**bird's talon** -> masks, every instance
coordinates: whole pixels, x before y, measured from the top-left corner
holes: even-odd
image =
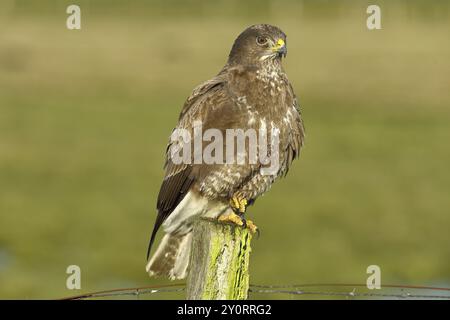
[[[233,210],[234,211],[240,213],[245,213],[247,204],[248,204],[247,200],[244,198],[239,197],[237,196],[233,196],[230,200],[230,205]]]
[[[253,223],[254,222],[250,220],[246,220],[246,228],[250,230],[253,234],[257,233],[259,239],[260,232],[259,228]]]
[[[238,215],[233,212],[232,213],[225,215],[223,215],[219,216],[218,221],[224,223],[231,223],[239,226],[243,226],[244,222],[242,220]]]
[[[247,229],[253,234],[257,233],[258,237],[259,237],[260,232],[258,227],[251,220],[247,220],[242,216],[237,215],[233,212],[219,216],[218,221],[222,223],[228,223],[236,225]]]

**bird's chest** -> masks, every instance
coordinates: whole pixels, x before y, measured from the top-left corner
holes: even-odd
[[[270,68],[256,71],[252,83],[249,84],[248,89],[239,96],[237,100],[237,105],[243,117],[247,119],[247,126],[257,128],[265,123],[277,127],[281,126],[289,109],[295,103],[289,93],[289,86],[284,75],[277,70]]]
[[[256,71],[256,83],[259,89],[259,94],[262,94],[267,97],[268,95],[274,99],[279,99],[282,92],[282,89],[285,84],[284,78],[284,74],[278,70],[274,68],[269,68]]]

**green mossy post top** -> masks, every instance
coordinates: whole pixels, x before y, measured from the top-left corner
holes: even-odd
[[[193,238],[191,252],[187,285],[187,299],[192,300],[242,300],[247,299],[249,284],[249,258],[251,250],[250,242],[251,244],[252,234],[248,229],[233,225],[220,223],[216,221],[204,219],[200,219],[194,224]]]

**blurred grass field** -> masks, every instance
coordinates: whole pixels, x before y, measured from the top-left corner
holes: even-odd
[[[258,284],[282,284],[332,282],[366,283],[366,266],[377,263],[382,269],[382,283],[450,286],[450,93],[449,5],[439,1],[381,2],[383,30],[369,32],[365,25],[367,1],[321,2],[268,1],[232,2],[145,3],[141,0],[129,5],[118,1],[79,2],[82,10],[82,31],[70,31],[65,28],[65,8],[71,1],[7,1],[0,3],[0,298],[56,298],[84,292],[169,282],[164,279],[149,279],[144,270],[147,243],[154,220],[156,198],[162,178],[165,146],[183,103],[194,86],[215,75],[225,62],[233,40],[248,25],[263,22],[279,25],[288,35],[288,55],[284,66],[301,102],[307,133],[306,145],[287,178],[279,181],[248,213],[262,230],[260,239],[254,240],[251,261],[251,282]],[[66,266],[75,264],[82,268],[82,290],[75,293],[66,289]],[[183,298],[183,294],[159,294],[149,298]],[[256,298],[287,298],[261,295]]]

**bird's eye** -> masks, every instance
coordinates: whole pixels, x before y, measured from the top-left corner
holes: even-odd
[[[256,39],[257,44],[261,46],[266,45],[268,40],[266,39],[268,38],[264,37],[258,36]]]

